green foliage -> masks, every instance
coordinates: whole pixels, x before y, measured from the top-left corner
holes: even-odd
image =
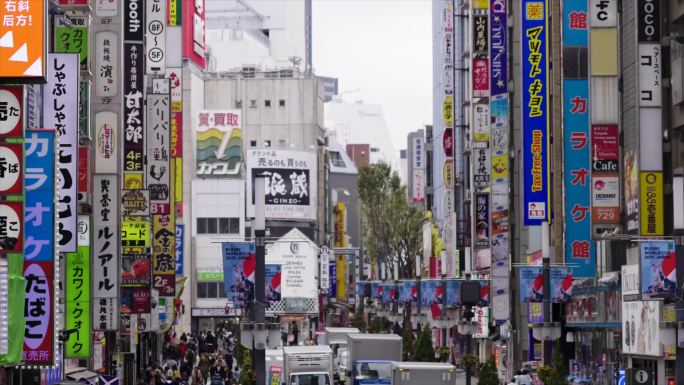
[[[432,334],[430,329],[428,325],[426,324],[420,334],[416,343],[414,360],[422,362],[433,362],[435,359],[435,353],[434,349],[432,345]]]
[[[437,353],[439,356],[439,361],[442,362],[449,362],[449,359],[451,355],[451,350],[449,347],[445,346],[441,346],[437,349]]]
[[[358,328],[361,332],[365,332],[366,330],[366,323],[364,318],[364,314],[361,307],[357,306],[356,310],[352,324],[352,327]]]
[[[409,206],[407,199],[406,186],[402,186],[397,172],[392,172],[390,166],[385,163],[380,163],[359,168],[358,188],[359,196],[362,203],[361,213],[366,225],[364,229],[364,243],[372,261],[383,261],[386,265],[387,271],[393,274],[395,264],[399,266],[399,277],[393,278],[413,278],[415,274],[415,257],[422,251],[422,226],[424,219],[423,213],[419,209]]]
[[[240,374],[239,378],[240,384],[245,385],[252,385],[256,384],[256,376],[252,366],[252,362],[251,351],[245,350],[242,363],[240,370]]]
[[[466,354],[462,356],[462,364],[469,368],[474,368],[478,365],[479,361],[477,357],[475,355],[471,354]]]
[[[553,364],[541,366],[538,370],[540,380],[546,385],[565,385],[567,382],[567,377],[568,373],[565,365],[565,361],[561,349],[560,343],[557,339],[554,344]]]
[[[568,374],[568,370],[566,366],[566,361],[563,355],[560,340],[556,340],[554,344],[554,352],[553,356],[554,366],[559,378],[563,380],[567,378]]]
[[[368,332],[371,333],[383,333],[385,332],[384,327],[383,318],[376,316],[372,318],[370,326]]]
[[[500,383],[497,370],[495,365],[494,358],[490,356],[490,357],[483,365],[480,371],[478,381],[478,385],[499,385]]]

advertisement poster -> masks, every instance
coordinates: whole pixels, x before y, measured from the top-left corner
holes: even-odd
[[[550,271],[551,293],[553,303],[563,303],[569,301],[572,295],[573,285],[573,269],[570,267],[553,267]]]
[[[446,279],[446,302],[447,306],[451,307],[460,306],[461,304],[461,284],[462,280],[450,279]]]
[[[283,298],[318,298],[317,265],[318,250],[313,243],[309,241],[307,237],[297,229],[293,229],[284,235],[276,242],[271,243],[266,246],[266,264],[282,265],[282,272],[281,293]],[[339,275],[344,271],[344,267],[337,265],[337,292],[344,291],[344,282],[341,282]]]
[[[520,266],[519,280],[520,302],[541,302],[543,299],[543,291],[544,281],[543,270],[541,266]],[[554,303],[559,303],[566,302],[571,298],[573,287],[573,279],[572,268],[568,267],[552,267],[550,270],[550,280],[551,288],[550,292]]]
[[[123,254],[121,257],[121,287],[135,287],[150,286],[151,282],[151,260],[148,254]]]
[[[591,149],[592,172],[618,172],[619,156],[619,138],[618,125],[592,125],[591,130]],[[581,104],[576,108],[582,108]]]
[[[547,52],[547,1],[522,0],[522,24],[521,28],[522,62],[522,132],[523,136],[522,151],[522,165],[523,225],[528,226],[540,225],[542,221],[549,219],[550,210],[549,166],[548,152],[550,140],[549,133],[548,94],[548,64],[549,58]]]
[[[625,201],[627,220],[627,231],[633,234],[638,232],[639,228],[639,171],[638,158],[634,149],[626,151],[623,159],[625,166],[625,178],[624,183]]]
[[[242,119],[240,110],[201,110],[198,115],[196,134],[196,149],[197,175],[219,177],[234,177],[239,176],[243,160],[242,155]]]
[[[0,25],[0,48],[0,60],[3,64],[0,68],[0,78],[14,79],[18,84],[29,81],[41,82],[45,75],[45,61],[48,43],[46,30],[48,25],[45,19],[47,15],[48,2],[40,1],[28,1],[22,3],[26,6],[18,6],[18,2],[3,2],[2,8],[3,21]]]
[[[139,314],[150,313],[150,309],[151,295],[149,287],[125,287],[121,289],[121,314]]]
[[[254,278],[256,262],[256,254],[255,243],[251,242],[223,242],[222,248],[224,279],[224,287],[226,291],[227,300],[232,302],[232,307],[244,309],[253,300],[254,290]]]
[[[253,181],[258,174],[266,176],[265,196],[266,200],[266,218],[313,220],[317,219],[317,162],[315,153],[307,152],[261,149],[250,149],[247,153],[247,165],[249,176],[247,180],[247,197],[249,203],[247,207],[247,217],[254,217],[254,202]]]
[[[490,75],[489,68],[489,59],[485,56],[479,56],[473,59],[472,77],[473,87],[473,96],[477,98],[478,97],[487,97],[489,94],[490,81],[489,76]]]
[[[55,340],[54,333],[54,321],[55,317],[54,310],[54,266],[53,262],[26,261],[24,265],[24,277],[26,281],[25,316],[25,324],[23,360],[25,364],[50,366],[54,364],[54,344]]]
[[[417,299],[417,284],[416,280],[407,280],[405,281],[400,281],[398,285],[399,293],[399,303],[405,304],[408,303],[414,303]]]
[[[666,241],[652,241],[639,243],[641,264],[641,293],[653,296],[668,294],[674,294],[676,290],[676,258],[674,241],[664,240]]]
[[[442,282],[439,280],[423,280],[420,282],[421,288],[421,306],[425,309],[429,307],[432,317],[440,317],[442,314],[441,306],[443,302],[443,293]]]
[[[662,356],[660,328],[660,324],[662,308],[662,302],[658,301],[630,301],[622,303],[622,335],[623,339],[622,348],[622,352],[626,354],[633,354],[653,356]]]
[[[269,264],[265,266],[265,291],[266,289],[265,297],[266,301],[279,301],[282,299],[281,290],[282,266],[277,264]]]

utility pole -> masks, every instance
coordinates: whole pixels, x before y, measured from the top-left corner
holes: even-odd
[[[265,328],[265,223],[265,177],[260,175],[255,178],[254,184],[255,198],[255,217],[254,228],[256,252],[255,283],[254,310],[252,314],[252,320],[256,328]],[[265,385],[266,378],[265,351],[265,347],[260,349],[255,346],[254,355],[254,363],[257,385]]]
[[[543,268],[543,305],[544,323],[552,323],[550,276],[550,237],[549,224],[547,221],[543,221],[541,225],[542,256]],[[543,351],[544,365],[552,365],[552,351],[553,341],[550,339],[545,339],[544,342]]]

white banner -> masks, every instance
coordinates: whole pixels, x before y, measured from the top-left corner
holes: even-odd
[[[293,229],[282,237],[277,241],[266,246],[266,264],[278,264],[282,266],[282,276],[281,287],[282,299],[289,298],[318,298],[318,285],[317,280],[318,274],[317,263],[317,248],[308,238],[297,229]]]
[[[167,0],[146,0],[146,12],[145,16],[146,24],[145,34],[146,52],[146,74],[165,74],[166,38],[166,16]],[[181,44],[181,42],[171,42],[174,44]]]
[[[662,305],[662,301],[631,301],[622,303],[622,336],[623,340],[622,347],[623,354],[633,354],[653,356],[662,356],[660,329],[660,325]]]
[[[662,75],[663,70],[662,63],[662,49],[660,44],[638,44],[639,56],[639,107],[658,107],[662,106]]]
[[[107,111],[102,111],[95,114],[95,173],[116,173],[118,166],[118,155],[117,146],[119,141],[118,132],[118,113]]]
[[[119,214],[118,205],[119,199],[118,176],[114,174],[100,175],[95,174],[93,182],[94,196],[93,219],[93,270],[92,274],[93,304],[93,321],[95,330],[118,330],[118,301],[119,291],[118,287],[119,275]]]
[[[324,290],[328,290],[330,286],[330,276],[329,272],[330,254],[330,249],[326,246],[322,246],[320,250],[320,289]]]
[[[151,204],[169,204],[170,192],[170,115],[170,96],[167,94],[147,94],[147,110],[146,114],[147,122],[146,132],[147,162],[146,184],[149,191]]]

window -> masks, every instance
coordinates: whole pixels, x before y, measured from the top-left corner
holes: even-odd
[[[242,100],[236,100],[235,104],[235,108],[242,108]]]
[[[286,147],[286,140],[282,139],[280,139],[279,142],[279,147]]]
[[[338,151],[332,151],[328,154],[330,154],[330,159],[333,166],[338,167],[346,167],[346,165],[341,155]]]
[[[217,283],[218,289],[218,297],[221,298],[226,298],[226,293],[223,282],[219,282]]]
[[[285,101],[284,99],[280,99],[279,102],[279,106],[281,107],[285,107]]]
[[[207,286],[207,298],[218,298],[218,294],[217,287],[218,283],[216,282],[209,282]]]
[[[250,143],[250,147],[256,147],[257,143],[257,141],[255,140],[251,140]]]
[[[236,217],[223,217],[221,218],[197,218],[197,234],[239,234],[240,230],[240,219]]]
[[[250,108],[256,108],[257,106],[257,101],[253,99],[254,100],[250,100]]]
[[[207,286],[211,283],[205,282],[198,282],[197,285],[197,289],[198,293],[197,294],[198,298],[207,298]]]
[[[271,141],[269,140],[265,140],[264,143],[264,147],[271,147]]]
[[[265,107],[271,107],[271,100],[267,99],[264,102]]]
[[[197,298],[209,299],[222,298],[226,298],[226,294],[224,288],[223,282],[197,282]]]

